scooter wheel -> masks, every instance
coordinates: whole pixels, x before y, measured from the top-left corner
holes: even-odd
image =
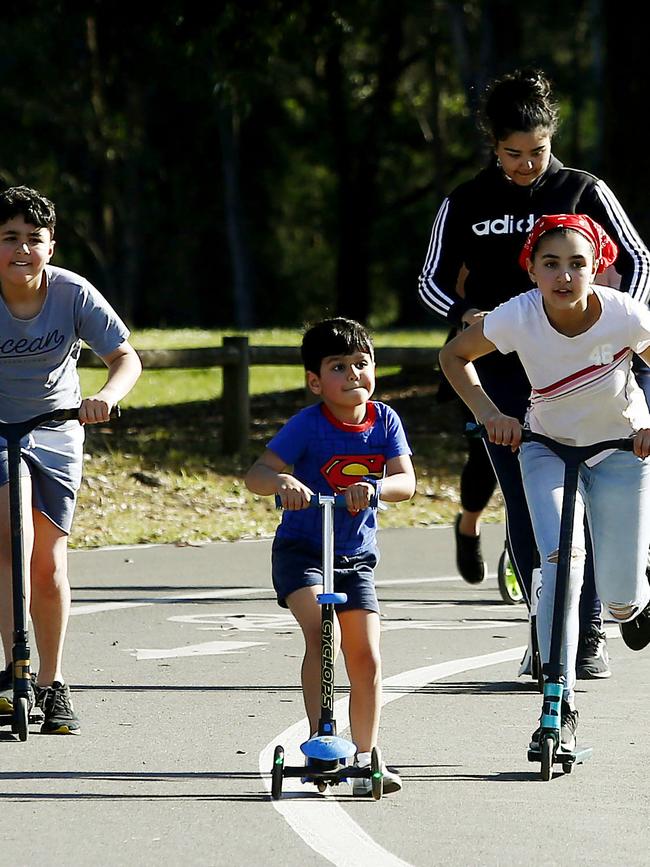
[[[273,800],[279,800],[282,796],[284,761],[284,750],[282,746],[278,745],[275,749],[271,777],[272,782],[271,789],[271,795]]]
[[[516,575],[506,548],[504,548],[499,560],[497,573],[499,590],[503,601],[507,604],[513,605],[520,604],[523,600],[523,595],[518,583]]]
[[[547,735],[541,742],[541,779],[546,782],[551,780],[553,764],[553,756],[555,745],[554,739],[551,735]]]
[[[14,720],[13,729],[18,735],[20,741],[23,742],[27,740],[28,734],[29,712],[28,699],[23,696],[18,699],[14,707]]]
[[[380,800],[383,793],[383,779],[382,758],[380,748],[374,747],[371,753],[371,762],[370,766],[371,772],[371,791],[373,799]]]
[[[327,783],[323,782],[319,782],[318,784],[317,782],[317,789],[320,793],[324,793],[326,791],[327,787]]]
[[[562,769],[564,773],[565,774],[571,774],[573,770],[573,763],[571,762],[566,762],[562,764]]]

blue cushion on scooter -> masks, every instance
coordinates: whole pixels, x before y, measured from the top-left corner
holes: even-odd
[[[342,604],[347,602],[347,594],[343,593],[323,593],[317,595],[317,602],[322,605],[329,604]]]

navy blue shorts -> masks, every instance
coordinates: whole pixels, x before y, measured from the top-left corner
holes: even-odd
[[[305,587],[323,584],[322,560],[322,551],[313,548],[301,541],[275,537],[272,548],[272,578],[279,605],[287,609],[286,598],[293,592]],[[351,556],[335,555],[334,560],[334,592],[347,593],[347,602],[336,606],[337,611],[354,610],[367,610],[379,613],[379,609],[374,580],[374,569],[379,559],[379,551],[374,548],[358,555]]]

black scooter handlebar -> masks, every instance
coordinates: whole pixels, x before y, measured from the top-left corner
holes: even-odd
[[[522,428],[522,442],[538,442],[548,447],[562,458],[564,453],[573,453],[582,452],[586,455],[580,459],[585,460],[598,453],[609,449],[617,449],[627,451],[632,451],[634,446],[634,437],[608,440],[584,446],[571,446],[558,442],[551,438],[531,431],[526,428]],[[470,422],[465,426],[465,433],[468,438],[484,438],[487,442],[487,432],[484,425]]]

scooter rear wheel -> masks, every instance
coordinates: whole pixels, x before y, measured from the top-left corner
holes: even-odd
[[[497,572],[499,590],[503,601],[507,604],[513,605],[520,604],[523,600],[523,595],[518,583],[507,549],[508,548],[504,548],[499,560]]]
[[[279,800],[282,796],[284,761],[284,751],[282,746],[279,745],[275,747],[272,771],[271,778],[272,778],[271,793],[272,799]]]
[[[554,756],[555,740],[551,735],[546,735],[541,742],[541,777],[543,781],[550,781],[552,777],[553,760]]]
[[[23,696],[18,699],[14,707],[14,716],[13,731],[17,733],[20,741],[25,742],[28,737],[29,711],[29,707],[27,698]]]
[[[380,748],[374,747],[371,753],[371,763],[370,767],[371,773],[371,791],[373,799],[380,800],[383,793],[383,779],[382,758]]]

